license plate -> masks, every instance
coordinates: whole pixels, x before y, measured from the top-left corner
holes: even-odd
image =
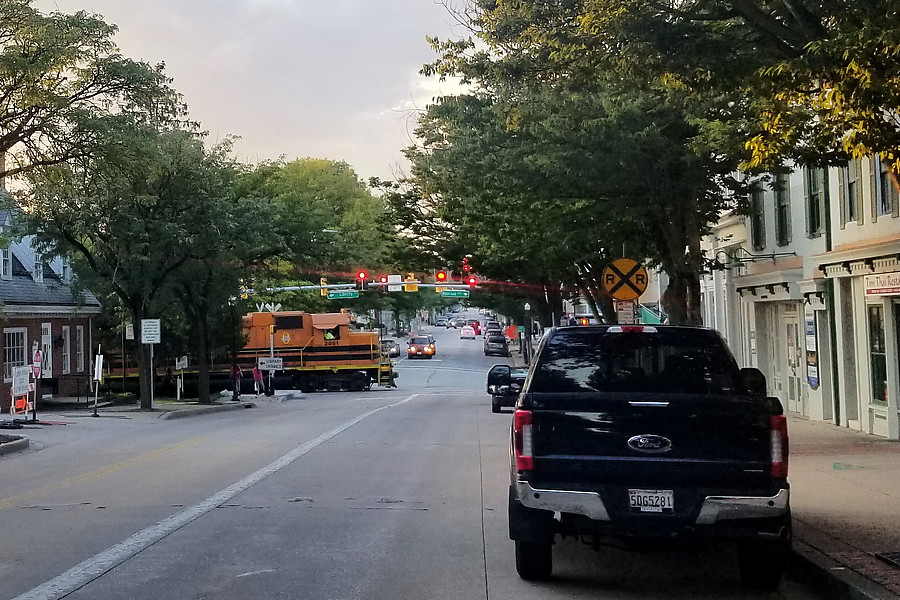
[[[672,490],[660,490],[628,489],[629,505],[632,511],[647,512],[672,512],[674,507],[674,496]]]

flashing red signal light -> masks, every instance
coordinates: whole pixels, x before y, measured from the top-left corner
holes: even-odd
[[[379,278],[379,282],[384,284],[388,282],[388,277],[385,275],[383,275]]]
[[[356,278],[361,281],[366,280],[368,276],[367,272],[365,270],[361,270],[357,272]]]
[[[477,278],[474,276],[469,276],[465,278],[465,283],[471,286],[473,286],[477,284]]]
[[[436,280],[440,283],[446,282],[448,278],[448,275],[446,271],[438,271],[436,274]]]

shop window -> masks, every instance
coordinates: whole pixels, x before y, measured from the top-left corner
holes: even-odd
[[[872,403],[880,405],[886,405],[887,375],[885,340],[884,315],[882,305],[868,305],[869,348],[871,371],[871,388],[872,392],[871,399]]]
[[[8,381],[12,380],[13,372],[13,368],[28,365],[26,352],[27,342],[27,328],[8,328],[4,330],[4,379]]]
[[[774,185],[775,209],[775,228],[776,242],[778,246],[787,246],[792,240],[790,205],[789,178],[788,174],[777,174]]]

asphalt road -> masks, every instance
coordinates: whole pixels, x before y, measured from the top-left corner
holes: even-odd
[[[0,458],[0,598],[137,599],[423,599],[588,598],[592,599],[815,598],[800,586],[786,580],[778,594],[759,594],[741,588],[732,550],[716,546],[699,552],[645,555],[607,549],[595,553],[572,539],[555,547],[555,579],[541,584],[524,583],[515,573],[512,544],[506,536],[507,442],[510,413],[492,414],[484,387],[487,368],[503,359],[483,357],[481,340],[459,340],[457,331],[434,328],[439,353],[432,360],[398,360],[399,389],[379,389],[364,393],[320,393],[282,402],[260,398],[255,409],[164,421],[148,413],[42,415],[61,424],[24,431],[33,441],[28,451]]]

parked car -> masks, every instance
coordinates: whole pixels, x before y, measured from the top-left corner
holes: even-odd
[[[431,359],[434,355],[436,351],[436,345],[433,337],[424,335],[418,335],[410,338],[408,342],[407,354],[408,358],[426,358]]]
[[[466,325],[471,326],[474,330],[476,335],[479,335],[481,332],[481,322],[477,319],[470,319],[466,321]]]
[[[460,339],[475,339],[475,333],[474,329],[470,326],[467,325],[462,327],[459,335]]]
[[[514,406],[527,376],[528,370],[523,367],[517,367],[502,364],[493,366],[489,371],[487,378],[487,393],[491,394],[492,413],[499,413],[502,407],[510,407]]]
[[[504,356],[508,357],[510,354],[509,347],[505,335],[486,335],[484,342],[484,352],[485,356],[494,355]]]
[[[383,353],[390,357],[398,357],[400,354],[400,348],[395,340],[381,340],[380,344]]]
[[[510,448],[509,535],[515,543],[516,569],[524,580],[549,578],[552,570],[552,547],[555,535],[581,536],[589,545],[610,539],[635,550],[665,549],[707,541],[734,542],[741,579],[749,587],[771,590],[778,586],[791,552],[792,525],[789,502],[787,421],[778,398],[767,397],[765,377],[757,368],[739,369],[724,340],[715,330],[691,327],[596,325],[552,328],[546,333],[532,361],[531,371],[515,405]]]

